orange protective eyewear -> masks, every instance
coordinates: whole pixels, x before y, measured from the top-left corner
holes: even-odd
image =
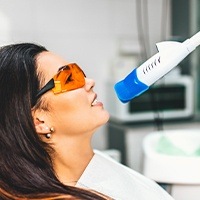
[[[51,90],[56,94],[61,93],[79,88],[83,87],[85,84],[85,75],[81,68],[75,63],[70,63],[72,64],[69,64],[60,68],[58,72],[37,94],[37,98],[38,98],[48,91]]]

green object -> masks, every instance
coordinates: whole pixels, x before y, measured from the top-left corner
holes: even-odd
[[[194,153],[194,155],[199,156],[200,156],[200,146]]]
[[[161,136],[155,148],[156,151],[163,154],[175,156],[200,156],[200,147],[195,151],[193,153],[189,153],[178,147],[173,144],[170,140],[170,139],[165,136]]]
[[[176,147],[167,137],[163,136],[161,136],[159,141],[158,142],[156,146],[156,151],[163,154],[172,155],[185,155],[185,152],[179,148]]]

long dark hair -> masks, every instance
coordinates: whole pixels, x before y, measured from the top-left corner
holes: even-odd
[[[49,148],[46,143],[42,142],[36,133],[31,112],[33,105],[37,104],[36,94],[40,86],[40,82],[37,71],[36,62],[37,55],[47,50],[45,47],[30,43],[21,43],[4,46],[0,50],[0,187],[2,190],[0,192],[0,199],[7,199],[5,194],[9,193],[15,196],[24,197],[37,196],[47,194],[68,194],[79,199],[106,199],[92,192],[74,187],[63,185],[57,178],[53,169],[51,159],[47,149]],[[2,191],[7,191],[3,193]]]

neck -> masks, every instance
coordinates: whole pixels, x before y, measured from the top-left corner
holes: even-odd
[[[66,138],[61,141],[57,147],[56,148],[55,146],[56,152],[53,159],[54,167],[56,173],[60,181],[67,185],[75,185],[84,171],[94,154],[93,151],[91,144],[91,139],[87,139],[83,138],[79,139],[75,138]]]

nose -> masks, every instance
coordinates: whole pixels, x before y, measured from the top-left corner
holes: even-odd
[[[86,90],[86,91],[90,91],[95,85],[95,81],[94,80],[89,78],[85,78],[85,86],[84,86]]]

